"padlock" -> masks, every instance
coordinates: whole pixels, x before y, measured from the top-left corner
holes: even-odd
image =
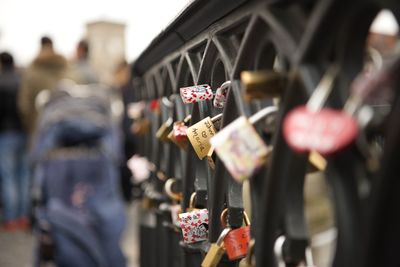
[[[188,138],[196,153],[200,160],[206,157],[211,147],[210,143],[210,139],[215,135],[217,131],[214,125],[215,121],[216,122],[222,118],[222,113],[212,118],[208,117],[204,119],[191,126],[187,130],[187,134]]]
[[[204,84],[202,85],[196,85],[188,87],[180,88],[180,93],[183,103],[187,104],[189,103],[193,103],[206,100],[211,100],[213,97],[213,93],[211,88],[208,84]]]
[[[183,123],[185,122],[178,121],[176,122],[174,122],[173,128],[169,134],[168,135],[168,139],[179,147],[183,149],[183,150],[187,150],[188,144],[189,143],[186,132],[187,130],[187,126]]]
[[[254,124],[265,118],[276,114],[278,108],[271,106],[261,110],[248,119],[243,116],[240,117],[225,127],[213,137],[210,141],[218,156],[223,162],[225,166],[233,178],[238,182],[242,182],[252,176],[262,165],[266,163],[271,150],[266,145],[256,131],[252,124]]]
[[[251,239],[249,243],[247,255],[239,262],[239,267],[254,267],[255,265],[254,260],[254,256],[255,240],[253,239]]]
[[[147,196],[144,196],[141,203],[142,209],[147,210],[148,210],[152,209],[156,207],[156,205],[155,201]]]
[[[273,70],[262,70],[258,71],[241,71],[241,81],[243,85],[244,89],[244,100],[249,101],[256,99],[268,98],[279,97],[283,94],[288,82],[287,75],[277,72]]]
[[[214,107],[219,108],[223,108],[225,104],[229,87],[230,87],[231,83],[230,81],[226,81],[220,86],[222,87],[217,88],[214,98],[213,103]]]
[[[182,230],[183,237],[183,241],[188,244],[207,240],[208,238],[208,226],[209,222],[208,215],[208,209],[201,209],[188,212],[179,214],[179,225]]]
[[[283,133],[288,145],[294,150],[300,153],[310,152],[314,150],[324,156],[330,155],[350,145],[356,139],[358,132],[358,126],[356,120],[351,116],[344,112],[328,108],[321,109],[329,95],[333,87],[334,80],[338,72],[338,68],[332,65],[322,79],[306,105],[298,107],[288,113],[284,120],[283,127]]]
[[[250,221],[246,213],[244,211],[243,216],[245,226],[236,229],[232,229],[224,238],[224,246],[226,250],[229,260],[233,261],[234,260],[245,257],[247,253],[250,240]],[[225,209],[221,214],[221,224],[225,229],[227,225],[227,218],[228,209]]]
[[[167,119],[168,120],[164,122],[157,131],[156,134],[156,136],[159,140],[164,141],[168,141],[168,135],[172,129],[173,125],[173,120],[171,117]]]
[[[274,250],[275,258],[277,263],[277,267],[285,267],[287,266],[285,260],[284,261],[283,248],[286,240],[285,236],[279,236],[276,240],[274,246]],[[304,263],[306,265],[297,265],[300,267],[316,267],[314,264],[311,248],[307,246],[303,255],[304,257],[301,263],[300,264]]]
[[[223,241],[226,236],[230,231],[232,229],[228,228],[223,229],[223,230],[218,238],[216,243],[212,243],[206,255],[201,264],[202,267],[215,267],[220,263],[221,259],[225,252],[225,249],[223,245]]]
[[[143,114],[143,112],[145,108],[145,102],[143,101],[138,101],[140,102],[136,102],[130,103],[128,104],[126,110],[128,118],[135,120],[141,118]]]
[[[160,107],[159,100],[157,99],[150,101],[149,105],[150,109],[151,110],[155,113],[159,113]]]
[[[209,221],[208,214],[208,209],[199,209],[195,207],[196,192],[193,192],[190,198],[189,207],[187,208],[185,213],[180,213],[178,217],[179,217],[179,227],[182,229],[183,239],[185,243],[192,243],[207,240],[208,236],[208,225]]]
[[[147,135],[150,131],[150,120],[146,118],[140,118],[138,119],[137,119],[132,123],[131,130],[132,133],[138,136],[143,136]]]

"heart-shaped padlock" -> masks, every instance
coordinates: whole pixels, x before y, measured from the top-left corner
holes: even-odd
[[[358,126],[356,120],[349,115],[341,111],[325,108],[316,112],[310,110],[303,106],[301,106],[289,112],[284,121],[283,128],[283,133],[288,144],[293,150],[302,153],[312,151],[314,150],[324,156],[330,155],[345,148],[352,143],[358,133]]]

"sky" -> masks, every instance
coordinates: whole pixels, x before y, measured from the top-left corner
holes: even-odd
[[[126,52],[128,61],[134,60],[147,46],[156,35],[172,21],[175,17],[190,1],[186,0],[72,0],[64,1],[54,0],[0,0],[0,51],[7,50],[13,54],[17,65],[23,66],[29,63],[38,53],[40,36],[47,35],[53,38],[55,49],[69,58],[73,57],[76,44],[85,34],[85,26],[87,22],[103,19],[126,23]]]

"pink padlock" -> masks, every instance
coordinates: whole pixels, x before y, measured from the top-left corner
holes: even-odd
[[[188,87],[180,88],[180,93],[183,103],[187,104],[189,103],[193,103],[213,99],[213,93],[211,88],[208,84],[204,84],[202,85],[197,85]]]

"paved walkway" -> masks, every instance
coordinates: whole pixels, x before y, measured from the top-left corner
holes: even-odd
[[[22,232],[8,233],[0,231],[0,267],[30,267],[32,264],[32,254],[34,241],[32,235],[28,232]],[[129,260],[128,267],[138,267],[138,247],[136,239],[137,235],[137,228],[139,220],[137,214],[139,214],[138,209],[139,205],[136,203],[127,206],[128,227],[127,227],[123,242],[123,248],[128,259]]]

